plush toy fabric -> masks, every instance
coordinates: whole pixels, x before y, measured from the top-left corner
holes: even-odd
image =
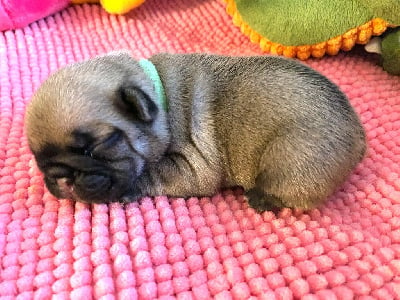
[[[400,75],[400,28],[396,28],[393,32],[388,33],[382,41],[381,46],[381,52],[383,59],[383,68],[392,74]]]
[[[38,20],[58,11],[62,9],[68,5],[70,1],[68,0],[43,0],[45,1],[37,0],[0,0],[0,31],[19,28],[23,27],[34,21]]]
[[[340,50],[350,50],[356,43],[363,44],[367,43],[372,35],[380,35],[389,27],[400,25],[400,0],[353,0],[349,1],[337,0],[328,1],[310,0],[275,1],[265,0],[224,0],[227,4],[227,11],[233,18],[234,24],[240,27],[243,33],[250,37],[251,41],[259,44],[263,51],[285,56],[306,59],[311,56],[321,57],[325,54],[335,55]]]
[[[142,4],[146,0],[0,0],[0,31],[20,28],[54,13],[64,8],[70,4],[96,3],[100,3],[107,12],[114,14],[124,14]]]

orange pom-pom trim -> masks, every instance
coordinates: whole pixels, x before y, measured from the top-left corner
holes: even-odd
[[[302,60],[307,60],[310,56],[320,58],[326,54],[331,55],[336,55],[340,50],[347,51],[351,50],[355,44],[366,44],[370,40],[371,36],[381,35],[388,27],[395,27],[395,26],[380,18],[375,18],[364,24],[355,28],[349,30],[343,34],[323,42],[311,45],[291,46],[285,46],[281,44],[272,42],[255,31],[244,21],[238,11],[234,0],[223,0],[226,4],[226,11],[232,18],[233,24],[241,29],[242,33],[250,38],[251,42],[259,44],[262,51],[293,58],[297,57]]]

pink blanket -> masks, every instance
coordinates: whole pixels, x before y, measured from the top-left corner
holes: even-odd
[[[377,64],[376,58],[357,51],[307,62],[341,86],[360,115],[367,132],[369,148],[367,156],[342,187],[321,208],[306,212],[284,209],[277,215],[270,212],[258,214],[248,207],[240,193],[233,191],[209,198],[171,199],[160,197],[122,207],[118,204],[92,206],[56,199],[45,189],[42,178],[35,165],[24,135],[24,110],[35,88],[53,71],[66,64],[113,50],[127,48],[137,57],[146,57],[157,52],[187,52],[202,51],[234,55],[259,53],[257,46],[253,45],[232,24],[219,1],[150,0],[128,15],[120,17],[108,15],[97,5],[75,6],[20,30],[0,32],[0,299],[80,299],[174,299],[275,299],[400,299],[400,79],[384,72]]]

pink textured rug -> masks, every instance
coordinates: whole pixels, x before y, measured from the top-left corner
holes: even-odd
[[[234,27],[219,1],[148,0],[143,6],[124,17],[109,16],[96,5],[72,7],[20,30],[0,33],[0,281],[0,299],[98,299],[152,299],[156,298],[203,299],[299,299],[400,299],[400,79],[385,73],[376,63],[376,59],[356,51],[307,63],[329,77],[345,91],[359,114],[367,131],[369,147],[367,156],[340,190],[322,207],[309,212],[285,210],[276,215],[268,211],[262,215],[256,213],[245,204],[241,195],[233,191],[210,198],[172,199],[161,197],[122,207],[118,204],[91,206],[53,198],[47,191],[29,151],[23,129],[25,107],[34,89],[53,71],[66,64],[120,48],[128,48],[138,57],[146,57],[159,51],[180,52],[204,51],[234,55],[259,53],[257,46],[253,45]]]

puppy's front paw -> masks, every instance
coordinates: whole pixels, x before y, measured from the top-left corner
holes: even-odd
[[[121,198],[120,196],[119,202],[123,204],[133,203],[134,202],[138,202],[144,196],[131,192],[124,194]]]
[[[284,207],[285,207],[281,200],[277,197],[273,195],[269,194],[265,194],[264,192],[259,189],[255,187],[246,192],[245,195],[247,197],[249,205],[258,212],[261,213],[265,211],[271,211],[275,213],[277,213]]]

